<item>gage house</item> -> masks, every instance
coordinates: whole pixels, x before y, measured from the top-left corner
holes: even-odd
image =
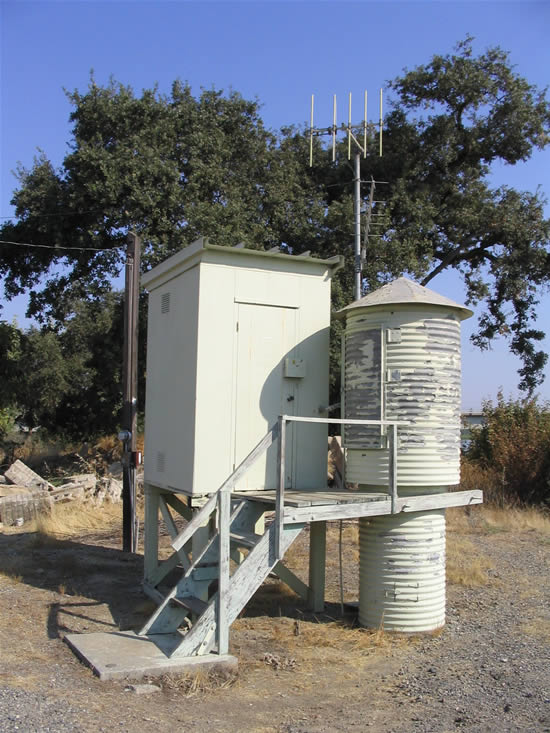
[[[274,573],[319,612],[324,608],[326,521],[360,518],[360,622],[408,631],[435,628],[444,623],[444,508],[482,502],[481,491],[448,492],[456,474],[454,430],[459,437],[460,356],[459,325],[468,310],[416,284],[402,280],[353,303],[339,315],[345,319],[342,419],[332,419],[327,412],[331,276],[343,264],[340,257],[327,259],[217,246],[201,238],[142,277],[149,294],[145,461],[145,591],[158,605],[139,632],[113,635],[110,654],[115,657],[117,644],[132,643],[139,659],[152,648],[150,672],[229,660],[229,628],[267,576]],[[327,488],[327,424],[341,423],[344,443],[344,489]],[[284,553],[309,523],[310,527],[309,575],[307,584],[284,565]],[[171,537],[172,555],[159,559],[159,519]],[[116,658],[108,666],[102,657],[95,666],[105,678],[123,670]],[[434,318],[453,331],[453,346],[433,323]]]

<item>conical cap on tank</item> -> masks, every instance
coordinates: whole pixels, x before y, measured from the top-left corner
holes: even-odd
[[[337,312],[337,317],[344,318],[350,310],[358,308],[377,307],[386,307],[394,305],[402,306],[407,305],[433,305],[456,310],[461,321],[473,316],[473,311],[458,303],[404,277],[401,277],[364,296]]]

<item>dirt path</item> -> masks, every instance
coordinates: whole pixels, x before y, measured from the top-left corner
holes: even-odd
[[[63,633],[129,628],[146,613],[148,604],[140,593],[141,557],[127,557],[118,551],[119,539],[113,532],[90,533],[58,541],[40,541],[30,532],[0,535],[0,729],[4,731],[218,731],[276,731],[282,733],[323,733],[370,730],[388,733],[467,731],[550,731],[550,534],[547,529],[495,531],[478,519],[469,519],[449,533],[450,563],[466,568],[460,583],[482,583],[474,587],[449,583],[447,626],[439,635],[408,639],[364,631],[332,620],[339,618],[336,528],[329,533],[328,596],[327,613],[313,618],[282,585],[270,581],[264,586],[232,629],[230,650],[241,658],[237,680],[202,680],[194,691],[188,680],[163,679],[162,691],[147,696],[128,691],[126,683],[102,683],[77,661],[62,640]],[[352,599],[356,593],[357,557],[354,526],[345,528],[346,596]],[[291,551],[290,565],[303,574],[308,540],[305,534]]]

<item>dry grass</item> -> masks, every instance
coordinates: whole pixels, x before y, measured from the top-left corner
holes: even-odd
[[[550,620],[546,618],[539,618],[522,624],[520,628],[522,633],[537,638],[546,643],[550,643]]]
[[[448,531],[457,533],[488,534],[502,532],[516,532],[535,531],[540,533],[544,536],[550,537],[550,513],[534,507],[524,508],[517,508],[511,507],[505,508],[488,505],[481,505],[469,508],[460,507],[448,509],[446,513]]]
[[[310,664],[318,663],[320,649],[325,660],[330,657],[334,662],[344,660],[351,665],[364,662],[367,656],[374,654],[378,651],[404,644],[410,636],[384,632],[383,629],[372,630],[358,627],[355,621],[341,620],[327,621],[324,614],[319,621],[302,620],[285,617],[260,617],[239,619],[232,627],[237,632],[253,632],[255,636],[263,639],[266,647],[277,652],[275,657],[281,664],[272,664],[270,660],[261,659],[263,664],[267,663],[277,669],[294,668],[294,664],[285,664],[289,660],[297,662],[302,670]]]
[[[493,567],[491,561],[480,553],[479,547],[474,544],[466,535],[487,534],[485,515],[486,507],[479,506],[471,509],[461,507],[447,510],[447,538],[446,565],[447,581],[452,584],[468,587],[479,587],[487,584],[490,580],[487,571]]]
[[[22,689],[28,691],[32,691],[38,688],[40,679],[38,675],[32,674],[25,674],[23,675],[0,672],[0,685],[7,687],[12,687]]]
[[[0,579],[5,583],[12,585],[16,585],[22,581],[22,577],[16,569],[17,565],[16,563],[13,563],[13,568],[9,568],[3,567],[0,571]]]
[[[550,515],[535,508],[526,508],[522,509],[512,508],[506,509],[489,507],[485,507],[482,516],[486,525],[489,530],[504,531],[536,531],[550,535]]]
[[[477,587],[485,585],[490,581],[487,571],[493,567],[492,562],[486,557],[480,556],[479,549],[468,539],[454,535],[449,535],[447,543],[447,581],[452,584],[468,587]]]
[[[94,507],[87,504],[73,502],[54,506],[52,512],[48,515],[43,515],[36,519],[31,530],[43,537],[58,539],[82,535],[87,533],[112,529],[116,523],[120,526],[122,514],[122,504],[105,503],[100,507]]]
[[[201,671],[191,675],[164,674],[159,681],[164,692],[175,692],[188,698],[196,695],[215,692],[234,686],[238,678],[238,673],[229,673],[213,670],[208,673]]]

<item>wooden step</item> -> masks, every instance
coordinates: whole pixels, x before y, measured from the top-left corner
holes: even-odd
[[[278,561],[275,551],[275,537],[276,525],[272,524],[267,528],[266,533],[259,540],[243,562],[231,577],[227,592],[220,600],[224,605],[228,625],[231,625],[241,611]],[[199,655],[209,653],[216,643],[216,615],[217,603],[210,602],[207,608],[194,625],[172,652],[170,657]],[[284,528],[283,536],[282,551],[285,552],[306,525],[295,525]]]
[[[251,548],[255,546],[261,538],[261,536],[253,533],[231,532],[230,535],[231,542],[239,546],[247,547]]]
[[[186,596],[184,597],[175,597],[170,600],[170,603],[174,604],[189,611],[197,616],[200,616],[208,606],[208,603],[194,596]]]

